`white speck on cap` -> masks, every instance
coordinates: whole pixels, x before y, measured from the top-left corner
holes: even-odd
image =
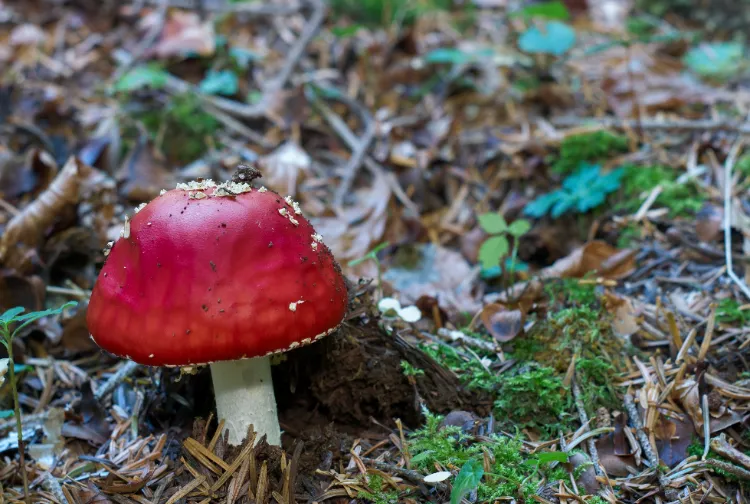
[[[146,203],[142,203],[136,207],[134,211],[135,215],[136,214],[141,210],[147,205]]]
[[[299,222],[294,218],[290,216],[289,215],[289,220],[295,227],[299,225]]]
[[[278,213],[283,216],[287,216],[287,210],[284,208],[280,208],[279,210],[278,208]]]
[[[304,300],[298,300],[300,301],[293,302],[289,304],[289,310],[296,313],[297,305],[304,303]]]
[[[259,191],[257,192],[263,193],[267,192],[267,188],[264,186],[263,186],[257,190]]]

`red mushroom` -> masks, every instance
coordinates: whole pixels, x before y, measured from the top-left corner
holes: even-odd
[[[92,338],[103,349],[141,364],[153,366],[211,366],[218,417],[225,420],[231,444],[240,444],[250,425],[271,444],[280,444],[280,434],[270,370],[270,355],[309,344],[333,332],[343,320],[347,305],[347,291],[339,266],[310,223],[302,215],[297,203],[264,188],[254,189],[246,182],[215,183],[209,180],[180,185],[138,208],[111,249],[94,287],[88,308],[87,321]]]

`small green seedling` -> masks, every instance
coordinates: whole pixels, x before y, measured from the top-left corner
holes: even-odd
[[[509,225],[500,213],[486,213],[478,216],[479,225],[491,236],[479,248],[479,260],[483,270],[489,270],[496,267],[500,264],[503,257],[507,256],[510,249],[509,236],[513,237],[514,241],[510,259],[509,273],[512,279],[515,273],[519,239],[531,229],[531,225],[528,220],[518,219]]]
[[[452,504],[459,504],[465,495],[478,487],[484,475],[484,468],[481,461],[474,459],[465,463],[462,467],[453,485],[450,498]]]
[[[539,218],[548,214],[554,218],[558,218],[562,215],[571,211],[579,213],[585,213],[603,204],[609,194],[619,189],[624,172],[622,168],[614,170],[608,173],[602,173],[600,166],[584,164],[577,173],[569,176],[564,180],[561,188],[538,197],[527,205],[524,211],[526,215]]]
[[[382,296],[382,267],[377,255],[381,251],[391,244],[387,241],[381,243],[372,249],[367,253],[363,256],[357,259],[352,260],[348,262],[348,266],[351,267],[355,266],[367,260],[372,260],[376,265],[378,272],[378,288],[381,292],[381,298]]]
[[[8,310],[0,316],[0,342],[6,348],[8,355],[6,363],[8,377],[14,404],[12,415],[15,416],[20,464],[23,479],[24,493],[27,504],[31,504],[28,482],[28,476],[25,470],[25,454],[23,442],[21,412],[16,380],[16,373],[18,369],[15,364],[13,353],[13,340],[24,328],[41,318],[61,313],[65,309],[76,305],[76,302],[69,302],[59,308],[23,314],[25,307],[16,307]],[[2,412],[6,416],[11,416],[9,412]]]
[[[423,369],[418,368],[414,366],[406,360],[402,360],[400,363],[401,365],[402,371],[405,376],[411,376],[413,377],[426,375]]]

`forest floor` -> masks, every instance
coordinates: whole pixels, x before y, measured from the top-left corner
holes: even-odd
[[[193,1],[189,0],[0,0],[0,314],[0,329],[15,364],[0,358],[0,466],[1,502],[59,504],[317,502],[537,502],[542,503],[747,502],[750,477],[750,178],[748,65],[744,45],[673,15],[660,18],[631,9],[627,1],[533,3],[499,0],[398,2],[394,0]],[[266,187],[296,199],[353,284],[348,315],[340,330],[318,343],[289,352],[272,367],[284,446],[248,442],[238,449],[227,445],[216,425],[210,372],[133,365],[104,352],[89,338],[85,310],[108,242],[116,239],[134,208],[180,183],[201,177],[227,181],[240,163],[258,166]],[[14,385],[22,414],[22,460],[14,410]]]

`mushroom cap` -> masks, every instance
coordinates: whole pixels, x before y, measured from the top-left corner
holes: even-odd
[[[252,189],[246,184],[229,182],[219,185],[207,181],[180,185],[177,189],[165,192],[137,211],[111,249],[94,287],[88,308],[87,321],[91,337],[103,349],[142,364],[185,366],[256,357],[284,351],[310,343],[334,331],[344,318],[348,301],[344,278],[332,254],[302,215],[296,202],[270,191]]]

